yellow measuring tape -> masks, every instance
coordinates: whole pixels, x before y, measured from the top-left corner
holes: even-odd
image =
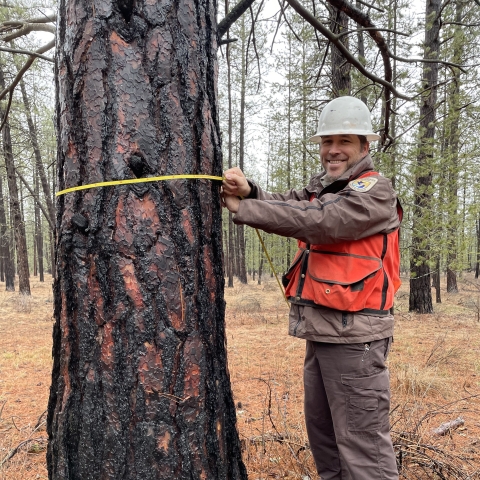
[[[224,177],[210,175],[198,174],[185,174],[181,175],[171,175],[151,177],[140,178],[120,180],[100,182],[73,187],[62,190],[56,193],[56,196],[60,196],[69,193],[94,188],[109,186],[143,183],[161,181],[183,179],[203,179],[223,181]],[[255,229],[263,250],[273,272],[283,296],[284,299],[289,306],[289,304],[282,286],[262,238],[257,228]]]
[[[120,185],[133,184],[168,180],[185,179],[205,179],[222,181],[224,177],[217,176],[198,174],[188,174],[184,175],[171,175],[152,177],[130,179],[111,181],[101,182],[78,186],[65,189],[56,193],[56,196],[60,196],[71,192],[100,187]]]

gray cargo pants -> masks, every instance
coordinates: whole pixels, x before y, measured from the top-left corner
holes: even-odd
[[[390,399],[389,376],[385,363],[391,341],[389,338],[365,344],[332,344],[307,341],[304,371],[305,401],[305,418],[309,442],[318,472],[322,480],[395,480],[399,479],[395,456],[389,431],[389,417]]]

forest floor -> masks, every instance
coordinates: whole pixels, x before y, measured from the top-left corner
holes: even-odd
[[[396,301],[396,328],[395,341],[389,357],[392,392],[391,425],[397,457],[401,460],[401,479],[480,479],[480,325],[479,321],[480,283],[467,273],[459,282],[460,294],[447,294],[442,290],[442,303],[434,305],[435,313],[430,315],[416,315],[408,312],[408,282],[401,288]],[[316,478],[304,427],[302,373],[304,341],[287,336],[287,308],[274,281],[270,279],[261,286],[252,281],[247,285],[236,284],[234,288],[226,289],[229,366],[244,457],[250,480],[291,479],[307,480]],[[0,283],[0,480],[47,479],[45,460],[46,445],[45,416],[51,372],[52,297],[50,277],[43,284],[32,278],[32,297],[6,292]],[[464,421],[463,425],[440,436],[433,434],[432,429],[460,417]]]

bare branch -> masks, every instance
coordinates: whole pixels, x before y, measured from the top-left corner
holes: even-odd
[[[456,22],[452,21],[454,22],[442,22],[442,25],[456,25],[466,27],[479,27],[480,25],[480,24],[465,24],[460,22]]]
[[[50,33],[55,34],[56,28],[55,26],[47,24],[41,24],[27,23],[20,27],[14,27],[4,26],[4,23],[0,29],[0,33],[5,32],[11,32],[12,30],[16,30],[12,33],[8,34],[8,33],[1,37],[0,36],[0,40],[8,42],[20,37],[25,36],[29,34],[34,31],[41,31]]]
[[[285,8],[284,8],[282,3],[280,3],[280,0],[279,0],[279,4],[281,9],[280,20],[281,18],[282,14],[287,25],[295,37],[299,42],[303,42],[302,41],[296,33],[293,28],[290,24],[285,14]]]
[[[15,78],[10,85],[3,90],[0,94],[0,101],[11,91],[13,91],[25,73],[30,67],[32,65],[36,58],[35,56],[30,56],[23,67],[20,69]],[[51,49],[55,46],[55,40],[52,41],[40,48],[34,53],[42,54]]]
[[[53,232],[54,230],[54,226],[50,217],[45,207],[44,206],[40,201],[37,194],[33,191],[28,182],[19,171],[18,168],[15,168],[15,172],[34,199],[34,200],[39,207],[48,223]],[[6,112],[5,120],[7,118],[8,114],[8,112]]]
[[[403,36],[408,37],[411,35],[409,34],[391,29],[384,28],[370,27],[365,27],[367,28],[362,28],[358,29],[345,31],[337,35],[340,37],[351,34],[351,33],[355,33],[367,31],[384,31],[394,33],[394,34]]]
[[[20,27],[25,24],[30,23],[47,23],[56,22],[57,18],[57,17],[56,13],[49,13],[51,14],[46,14],[40,17],[38,17],[22,20],[10,20],[3,23],[3,25],[7,25]]]
[[[234,22],[253,4],[255,0],[241,0],[226,16],[218,25],[217,30],[217,37],[219,41]]]
[[[236,42],[239,40],[236,38],[231,38],[229,39],[220,40],[218,43],[219,46],[224,45],[225,45]]]
[[[382,9],[375,6],[371,4],[369,4],[361,0],[357,0],[358,2],[359,3],[369,8],[371,8],[381,13],[385,13],[385,10]]]
[[[366,69],[357,58],[355,58],[347,48],[339,41],[338,36],[334,34],[320,22],[296,0],[286,0],[305,20],[318,30],[333,44],[338,48],[349,62],[356,67],[358,71],[371,80],[384,86],[388,90],[401,99],[410,100],[410,97],[407,96],[398,91],[393,85],[386,80],[373,74]],[[331,3],[338,8],[337,4],[332,1]]]
[[[450,67],[455,67],[459,69],[464,73],[467,73],[465,66],[445,61],[439,59],[409,58],[400,57],[395,55],[389,51],[389,56],[393,59],[403,62],[408,63],[419,63],[417,62],[426,63],[436,63],[444,65]]]
[[[42,55],[31,51],[19,49],[15,49],[4,47],[0,47],[0,51],[4,51],[5,52],[23,54],[37,57],[37,58],[45,60],[54,63],[55,61],[53,58]]]

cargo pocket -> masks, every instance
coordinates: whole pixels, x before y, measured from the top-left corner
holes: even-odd
[[[354,376],[342,375],[342,384],[350,387],[351,394],[347,395],[348,400],[347,413],[347,422],[349,431],[364,432],[376,431],[380,429],[379,414],[380,402],[387,402],[383,404],[383,409],[388,405],[385,394],[389,389],[389,377],[388,370],[384,369],[379,372],[378,371],[370,375]]]
[[[348,430],[353,431],[374,431],[379,429],[378,412],[378,400],[376,397],[364,396],[352,396],[349,397],[348,414]]]

